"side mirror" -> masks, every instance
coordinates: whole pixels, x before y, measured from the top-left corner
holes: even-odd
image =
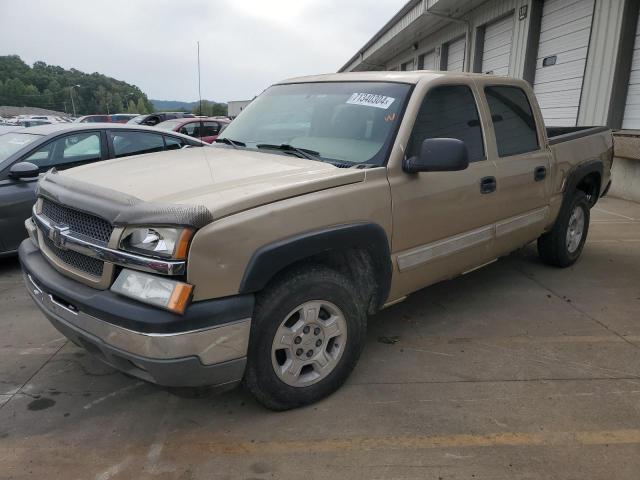
[[[403,163],[403,170],[407,173],[411,173],[445,171],[457,171],[466,169],[469,163],[467,147],[461,140],[450,138],[430,138],[423,141],[420,150],[419,155],[405,159]]]
[[[32,163],[28,162],[18,162],[11,166],[9,173],[9,177],[16,179],[25,179],[38,177],[40,170],[38,166]]]

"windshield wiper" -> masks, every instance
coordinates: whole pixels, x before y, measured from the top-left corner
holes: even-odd
[[[296,147],[288,144],[282,144],[278,145],[272,144],[257,144],[255,148],[262,149],[272,149],[279,150],[296,154],[300,157],[313,160],[317,160],[322,161],[319,157],[320,153],[309,149],[301,148]]]
[[[224,138],[216,138],[213,142],[219,143],[223,143],[231,146],[235,148],[241,147],[245,147],[246,145],[245,143],[237,140],[233,140],[226,137],[222,137]]]

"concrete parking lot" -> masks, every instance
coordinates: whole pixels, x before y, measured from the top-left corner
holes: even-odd
[[[581,260],[573,267],[562,271],[540,264],[533,245],[480,271],[426,289],[371,319],[366,350],[348,383],[333,396],[313,406],[280,414],[263,409],[240,389],[217,397],[186,399],[115,372],[68,342],[44,320],[24,291],[17,260],[0,260],[0,478],[123,479],[127,478],[206,479],[535,479],[638,479],[640,475],[640,205],[611,198],[602,200],[592,213],[591,231]]]

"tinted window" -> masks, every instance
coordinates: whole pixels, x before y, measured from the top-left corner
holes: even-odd
[[[408,156],[415,156],[419,154],[421,144],[426,138],[454,138],[463,141],[467,147],[470,162],[478,161],[485,158],[481,126],[475,100],[470,89],[465,86],[444,86],[432,89],[424,99],[416,120],[411,136],[408,149]]]
[[[517,87],[501,86],[484,88],[492,117],[496,138],[499,156],[502,157],[538,150],[538,142],[535,121],[530,104],[523,90]]]
[[[182,148],[185,146],[190,145],[186,140],[179,138],[175,137],[165,136],[166,148],[168,150],[174,150]]]
[[[120,157],[137,154],[156,152],[164,150],[164,144],[162,136],[158,134],[142,132],[111,132],[110,134],[112,139],[115,157]]]
[[[216,122],[203,122],[201,127],[200,136],[204,137],[217,135],[219,131],[219,124]]]
[[[100,134],[97,132],[81,133],[62,137],[53,141],[38,149],[23,161],[31,162],[41,167],[46,168],[53,166],[81,162],[85,162],[99,160],[101,156]]]

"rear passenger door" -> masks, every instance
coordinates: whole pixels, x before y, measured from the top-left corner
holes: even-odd
[[[498,208],[495,190],[495,164],[487,159],[485,137],[474,91],[470,84],[437,86],[430,89],[423,98],[407,146],[405,156],[409,158],[417,154],[423,141],[428,138],[455,138],[463,141],[467,148],[470,164],[464,171],[409,173],[395,170],[389,172],[393,203],[393,253],[399,274],[392,293],[392,298],[410,293],[431,283],[445,279],[491,260],[493,249],[493,226],[498,217]]]
[[[508,85],[488,85],[483,88],[494,132],[496,149],[494,153],[497,170],[497,195],[500,201],[500,219],[496,225],[496,244],[497,254],[503,254],[521,246],[536,238],[542,233],[549,210],[548,204],[550,189],[550,166],[551,158],[549,149],[542,145],[542,140],[529,98],[523,89]]]

